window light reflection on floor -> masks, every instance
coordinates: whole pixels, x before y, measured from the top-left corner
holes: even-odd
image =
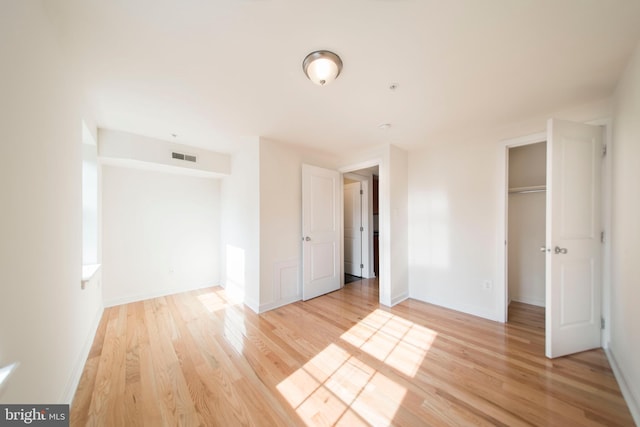
[[[223,288],[198,295],[198,299],[208,312],[215,313],[223,309],[224,324],[223,334],[227,342],[241,355],[244,350],[244,340],[246,336],[246,329],[242,307],[238,309],[233,307],[239,305],[234,301],[229,301],[222,296]]]
[[[386,311],[377,309],[355,325],[341,336],[343,340],[408,376],[413,377],[419,368],[427,352],[437,336],[437,332],[412,322]]]
[[[307,425],[390,425],[407,391],[405,387],[394,381],[365,362],[366,358],[350,352],[345,348],[355,347],[405,376],[411,378],[415,376],[431,346],[437,337],[437,332],[384,310],[377,309],[340,336],[345,342],[345,347],[332,343],[278,385],[279,391]]]
[[[227,301],[224,299],[216,292],[210,291],[212,292],[207,292],[202,294],[197,297],[198,299],[207,310],[212,313],[224,308],[228,305]]]
[[[226,309],[224,313],[224,337],[239,354],[243,354],[244,348],[244,341],[247,334],[246,328],[243,315],[232,309]]]
[[[336,344],[331,344],[277,386],[279,391],[307,425],[390,425],[399,405],[406,393],[406,389],[375,370]]]

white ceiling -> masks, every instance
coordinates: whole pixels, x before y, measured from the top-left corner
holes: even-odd
[[[177,133],[177,142],[226,152],[245,137],[261,136],[336,152],[391,142],[407,148],[436,142],[455,133],[510,123],[538,114],[608,97],[640,36],[640,0],[330,0],[324,1],[286,0],[46,0],[45,5],[86,88],[89,102],[99,126],[169,140]],[[305,78],[300,65],[308,52],[320,49],[332,50],[341,56],[345,66],[338,80],[325,87],[316,86]],[[379,130],[380,123],[392,123],[391,129]],[[397,91],[388,90],[391,83],[399,83]]]

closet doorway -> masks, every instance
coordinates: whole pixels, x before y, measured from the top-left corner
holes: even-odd
[[[545,252],[546,212],[546,166],[547,162],[546,141],[508,148],[508,199],[507,214],[508,228],[507,261],[508,323],[517,323],[544,330],[545,326]]]

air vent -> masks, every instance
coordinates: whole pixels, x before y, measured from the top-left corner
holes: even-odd
[[[176,152],[172,152],[172,158],[175,159],[192,162],[196,162],[197,160],[196,156]]]

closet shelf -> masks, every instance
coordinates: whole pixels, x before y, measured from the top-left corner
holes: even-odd
[[[510,188],[508,189],[509,194],[528,193],[542,192],[546,191],[546,185],[539,185],[537,186],[518,187]]]

